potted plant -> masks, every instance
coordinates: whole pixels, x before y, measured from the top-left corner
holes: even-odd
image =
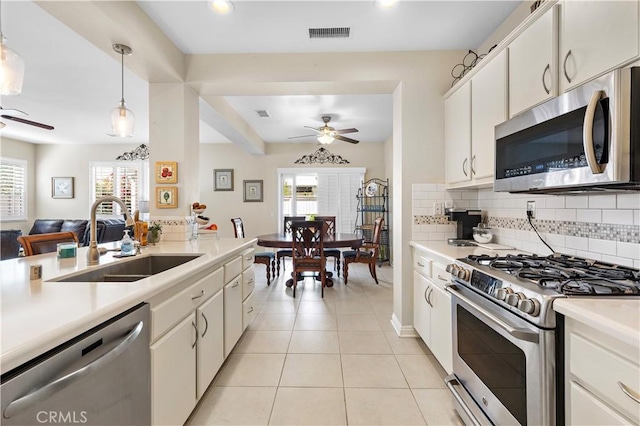
[[[160,240],[160,236],[162,233],[162,225],[156,222],[154,222],[149,226],[148,231],[148,242],[152,244],[157,244]]]

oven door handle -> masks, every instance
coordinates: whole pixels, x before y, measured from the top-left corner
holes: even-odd
[[[513,327],[497,317],[492,313],[479,306],[465,296],[457,289],[455,285],[449,285],[445,289],[459,299],[470,305],[479,312],[491,322],[501,328],[512,336],[517,339],[535,343],[539,343],[539,337],[538,333],[525,329]]]
[[[593,129],[596,109],[598,104],[605,94],[603,90],[593,91],[592,96],[587,106],[584,118],[583,131],[583,147],[587,163],[590,169],[593,174],[602,174],[606,168],[606,164],[599,164],[596,158],[593,137]]]
[[[473,412],[470,406],[476,406],[473,400],[466,401],[464,396],[455,388],[458,387],[464,389],[454,373],[445,378],[445,383],[457,403],[457,406],[460,407],[466,416],[465,423],[469,422],[474,426],[483,426],[492,424],[488,418],[484,414],[484,413],[478,410],[477,414]]]

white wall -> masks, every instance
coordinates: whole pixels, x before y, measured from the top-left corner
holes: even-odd
[[[36,169],[35,164],[36,150],[36,146],[30,143],[15,140],[2,137],[0,147],[0,156],[10,158],[23,160],[27,161],[27,221],[5,221],[0,216],[0,229],[18,229],[22,230],[23,234],[27,234],[30,229],[36,214],[36,207],[37,203],[35,194],[36,182]]]
[[[363,167],[367,169],[365,179],[375,177],[385,179],[385,143],[361,143],[357,145],[337,142],[324,147],[333,154],[341,156],[351,163],[342,165],[324,164],[297,165],[293,163],[300,157],[314,153],[320,146],[314,143],[295,144],[291,143],[266,144],[266,155],[262,156],[251,155],[238,146],[231,144],[200,144],[200,200],[192,200],[208,205],[204,214],[217,224],[221,237],[234,237],[230,221],[231,217],[242,217],[247,237],[253,237],[257,235],[278,232],[277,168],[301,168],[354,167]],[[213,173],[213,169],[234,169],[234,191],[213,191]],[[263,202],[243,202],[243,180],[263,180]]]
[[[481,54],[487,53],[492,46],[499,43],[531,14],[530,8],[533,2],[534,1],[522,1],[521,3],[489,37],[476,49],[476,53]]]

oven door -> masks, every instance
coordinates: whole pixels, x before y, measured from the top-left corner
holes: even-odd
[[[462,416],[468,418],[479,407],[493,424],[550,425],[556,424],[555,407],[555,352],[554,331],[540,329],[468,288],[454,284],[446,289],[452,294],[453,336],[453,375],[447,384],[459,405],[470,398],[478,405],[463,410]],[[485,424],[482,418],[471,419],[472,424]],[[455,386],[454,380],[462,386]]]

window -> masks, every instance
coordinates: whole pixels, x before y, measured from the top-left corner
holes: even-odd
[[[23,160],[4,158],[0,158],[0,218],[5,221],[27,220],[26,191],[27,162]]]
[[[109,195],[122,199],[130,213],[140,208],[140,201],[148,200],[148,187],[146,184],[148,177],[148,170],[149,166],[147,161],[119,161],[115,162],[92,162],[90,166],[91,188],[91,204],[97,199]],[[105,202],[100,204],[97,208],[97,215],[102,216],[118,216],[123,214],[120,206],[116,203],[109,203]]]

